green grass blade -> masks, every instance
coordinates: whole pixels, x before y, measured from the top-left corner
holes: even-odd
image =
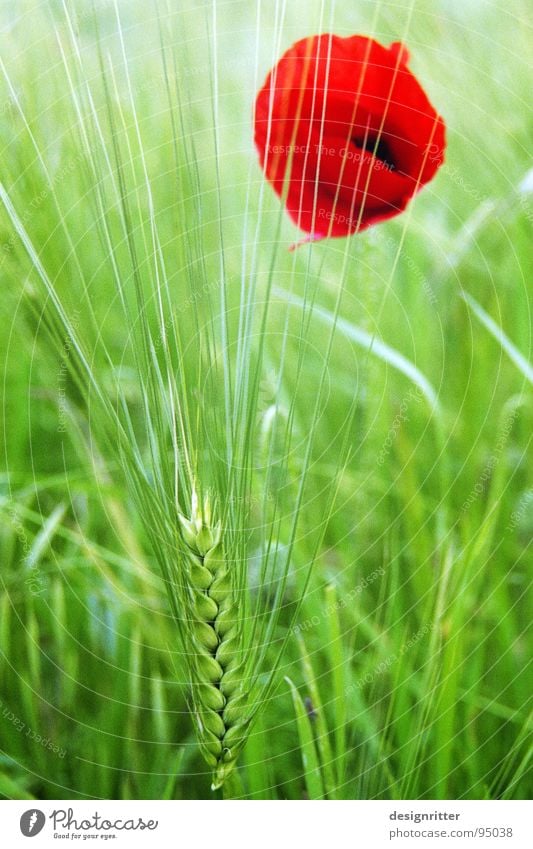
[[[533,385],[533,366],[518,349],[503,330],[469,293],[462,291],[461,296],[479,321],[499,344],[503,350],[529,383]]]
[[[305,783],[309,799],[313,800],[324,799],[325,795],[321,771],[310,718],[298,690],[289,678],[284,677],[289,685],[291,692],[296,719]]]
[[[417,367],[406,357],[377,338],[348,321],[340,317],[335,318],[334,314],[322,307],[315,306],[313,315],[329,327],[335,325],[339,333],[365,350],[370,350],[373,355],[403,374],[419,388],[427,400],[430,410],[439,412],[439,403],[437,393],[429,381]],[[298,308],[304,308],[304,301],[296,295],[288,293],[279,287],[274,287],[274,293],[277,297]]]

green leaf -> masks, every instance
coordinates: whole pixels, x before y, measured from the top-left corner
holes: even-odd
[[[504,351],[521,372],[529,383],[533,384],[533,367],[530,362],[526,359],[497,323],[493,320],[473,297],[464,291],[460,295],[478,319],[500,345]]]
[[[311,800],[324,799],[325,795],[322,778],[311,722],[302,699],[297,689],[291,679],[284,677],[290,687],[296,717],[304,775],[308,795]]]

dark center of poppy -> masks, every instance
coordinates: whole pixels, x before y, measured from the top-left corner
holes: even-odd
[[[379,139],[366,134],[366,136],[357,138],[356,136],[350,140],[357,148],[373,155],[378,160],[383,163],[388,170],[394,170],[396,166],[388,143],[384,137],[380,135]]]

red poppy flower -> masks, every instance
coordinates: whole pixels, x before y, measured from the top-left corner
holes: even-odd
[[[255,116],[255,141],[266,177],[283,200],[292,219],[308,236],[306,241],[332,236],[346,236],[401,213],[415,193],[434,176],[444,159],[445,125],[407,65],[410,57],[407,50],[400,42],[384,47],[373,39],[357,35],[345,38],[326,34],[300,40],[287,51],[269,74],[256,99]]]

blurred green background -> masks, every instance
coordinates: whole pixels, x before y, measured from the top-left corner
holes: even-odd
[[[164,2],[66,3],[3,3],[0,119],[2,180],[51,278],[99,363],[102,338],[119,368],[133,408],[141,409],[131,353],[131,339],[109,271],[95,197],[115,205],[105,152],[120,146],[125,192],[135,208],[134,235],[146,256],[150,219],[143,167],[149,170],[157,224],[169,277],[176,287],[175,318],[195,346],[191,305],[208,296],[184,270],[199,267],[216,291],[222,238],[231,311],[238,303],[242,262],[255,250],[259,288],[264,284],[277,236],[280,203],[263,180],[252,144],[253,97],[272,64],[293,41],[319,31],[369,34],[386,43],[403,39],[412,53],[411,66],[448,125],[447,163],[402,217],[348,240],[334,240],[288,253],[300,234],[284,216],[274,270],[275,288],[302,294],[306,274],[318,279],[317,305],[331,313],[341,278],[347,287],[327,378],[329,390],[314,451],[315,496],[305,507],[308,528],[322,520],[321,488],[337,462],[338,435],[355,394],[359,402],[351,438],[354,448],[306,600],[284,656],[279,686],[261,713],[239,766],[247,798],[306,798],[325,795],[332,770],[340,798],[525,798],[531,788],[531,644],[528,640],[533,525],[532,268],[533,181],[531,92],[533,47],[530,4],[447,0],[410,2]],[[0,643],[0,795],[7,798],[210,798],[210,776],[196,748],[174,627],[139,519],[105,446],[90,442],[90,415],[47,338],[51,311],[11,223],[0,216],[2,408]],[[323,352],[324,325],[317,317],[295,414],[302,434]],[[274,361],[288,307],[281,297],[270,312],[266,347]],[[283,392],[289,396],[300,345],[296,306]],[[353,339],[357,331],[376,335],[387,348],[367,352]],[[296,683],[304,710],[297,723],[286,675]],[[306,562],[310,547],[303,532],[295,553],[296,564]],[[117,214],[114,233],[119,256],[124,241]],[[77,427],[62,427],[66,406]],[[266,372],[265,406],[273,392]],[[96,196],[94,169],[103,179]],[[85,320],[90,303],[97,322]]]

